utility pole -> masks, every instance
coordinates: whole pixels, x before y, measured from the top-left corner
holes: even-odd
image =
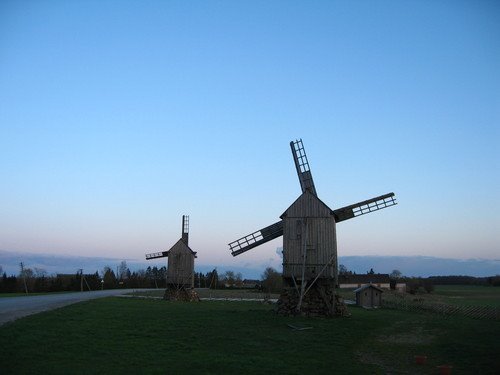
[[[28,290],[26,281],[26,277],[24,269],[24,265],[23,262],[20,262],[21,274],[21,275],[23,278],[24,286],[26,295],[27,293],[28,295]]]
[[[81,292],[83,292],[83,269],[79,269],[81,281]]]

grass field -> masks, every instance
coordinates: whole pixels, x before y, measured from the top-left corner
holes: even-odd
[[[464,285],[439,285],[435,287],[435,291],[431,294],[425,297],[438,302],[457,305],[493,306],[500,307],[500,288],[498,287]]]
[[[370,311],[351,307],[352,317],[337,319],[280,317],[273,312],[274,306],[256,302],[223,302],[177,303],[160,300],[127,298],[106,298],[76,304],[60,309],[27,317],[0,327],[0,354],[2,374],[30,373],[73,374],[103,373],[214,374],[236,373],[249,374],[275,373],[298,374],[384,374],[389,373],[434,374],[438,365],[448,364],[453,366],[453,374],[500,374],[500,322],[484,321],[458,317],[445,318],[429,314],[417,314],[392,310]],[[414,355],[428,355],[427,365],[415,365]],[[300,327],[313,327],[306,330],[293,330],[288,324]]]
[[[279,296],[279,294],[268,294],[258,291],[254,289],[217,289],[199,288],[195,289],[200,298],[241,298],[256,299],[273,298],[277,299]],[[133,294],[144,296],[163,297],[165,290],[163,289],[157,289],[155,290],[138,292]]]
[[[500,287],[465,285],[437,285],[432,293],[426,293],[424,290],[415,295],[406,294],[405,297],[409,299],[420,298],[427,302],[464,306],[483,306],[500,307]],[[352,289],[340,289],[339,292],[344,298],[353,300],[356,298]],[[384,295],[388,297],[388,293],[395,293],[386,291]]]

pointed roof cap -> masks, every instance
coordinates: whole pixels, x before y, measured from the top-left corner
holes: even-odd
[[[195,258],[197,258],[197,252],[193,251],[185,242],[181,237],[167,252],[167,257],[171,251],[174,250],[180,249],[184,250],[186,249],[190,251]]]
[[[322,201],[317,196],[313,194],[308,190],[306,190],[294,201],[280,217],[282,219],[286,217],[328,217],[333,216],[332,210]]]

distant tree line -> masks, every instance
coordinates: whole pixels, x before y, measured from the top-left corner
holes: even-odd
[[[458,276],[431,276],[427,278],[432,280],[434,284],[445,285],[467,285],[500,286],[500,275],[495,275],[497,276],[485,277]]]
[[[80,269],[73,274],[64,274],[48,275],[45,270],[38,268],[26,268],[21,262],[19,274],[9,276],[0,268],[0,293],[29,293],[126,288],[166,288],[166,281],[167,271],[165,266],[160,268],[155,266],[131,272],[124,260],[116,268],[116,272],[107,265],[102,271],[84,275]],[[206,273],[194,272],[194,286],[198,288],[227,289],[236,288],[254,288],[269,293],[279,293],[282,288],[282,274],[269,266],[261,276],[260,280],[242,280],[242,274],[231,271],[227,271],[219,275],[216,269]],[[408,293],[416,293],[422,290],[430,294],[434,289],[434,285],[471,285],[500,286],[500,275],[489,277],[451,276],[433,276],[425,278],[409,277],[403,276],[399,270],[393,270],[390,274],[391,288],[395,288],[396,282],[405,282]],[[355,274],[342,265],[339,265],[339,274],[350,275]],[[373,275],[373,268],[366,272]]]
[[[149,267],[145,270],[140,270],[131,272],[124,260],[117,268],[115,272],[111,267],[107,266],[100,272],[86,274],[79,270],[72,274],[64,274],[48,275],[45,270],[36,268],[32,269],[21,266],[19,274],[8,276],[5,271],[0,278],[0,292],[5,293],[34,293],[47,292],[91,290],[125,288],[166,288],[166,267]]]
[[[167,271],[166,267],[159,268],[155,266],[131,272],[124,260],[115,270],[106,265],[103,270],[88,274],[78,270],[72,274],[64,274],[48,275],[45,270],[37,268],[31,269],[21,264],[19,274],[8,276],[5,271],[0,278],[0,293],[30,293],[90,290],[125,288],[166,288],[166,281]],[[194,272],[194,286],[198,288],[206,288],[219,289],[248,287],[270,291],[274,291],[281,288],[281,274],[269,267],[262,275],[262,280],[242,280],[242,274],[231,271],[227,271],[219,275],[216,269],[206,273]]]
[[[271,293],[272,292],[281,291],[282,281],[281,274],[272,267],[268,267],[261,276],[260,280],[255,280],[243,279],[242,274],[229,270],[219,275],[216,269],[205,274],[199,273],[195,273],[195,287],[217,289],[226,289],[251,288]]]
[[[406,283],[406,291],[412,294],[416,294],[421,289],[428,293],[432,293],[434,290],[434,285],[468,285],[491,286],[496,287],[500,286],[500,275],[489,277],[452,276],[433,276],[425,278],[407,277],[402,277],[400,280]]]

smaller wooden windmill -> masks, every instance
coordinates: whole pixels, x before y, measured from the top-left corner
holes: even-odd
[[[165,293],[164,298],[168,300],[199,300],[194,289],[194,261],[197,253],[190,248],[188,244],[189,240],[189,216],[183,214],[182,221],[182,237],[167,251],[146,254],[146,260],[168,257],[167,272],[167,278],[166,282],[167,286]]]

